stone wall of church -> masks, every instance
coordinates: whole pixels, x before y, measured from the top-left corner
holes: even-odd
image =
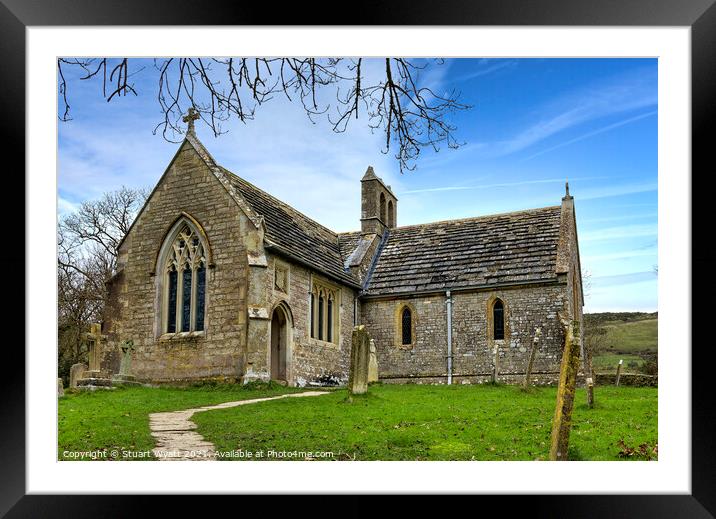
[[[353,313],[355,293],[352,289],[333,282],[288,259],[269,254],[266,283],[269,287],[271,315],[278,304],[282,302],[289,307],[292,317],[287,372],[288,384],[302,386],[326,376],[335,376],[343,382],[347,381],[350,359],[351,337],[353,325]],[[339,289],[340,301],[338,317],[337,342],[331,343],[315,339],[310,337],[310,292],[313,276],[325,283],[332,283]],[[286,272],[288,280],[287,291],[281,288],[283,282],[276,283],[276,268],[278,264],[280,271]],[[270,346],[267,345],[267,355],[270,355]]]
[[[492,380],[495,359],[494,348],[497,347],[498,382],[515,383],[523,381],[536,328],[541,327],[542,333],[533,368],[533,379],[536,383],[553,384],[558,381],[563,343],[563,334],[557,312],[565,312],[569,305],[567,285],[559,284],[484,291],[452,293],[452,320],[453,384],[480,383]],[[447,383],[447,312],[446,297],[443,293],[402,299],[363,301],[360,320],[376,343],[380,379],[385,382]],[[401,345],[399,311],[407,304],[411,308],[415,322],[414,345],[407,347]],[[505,309],[505,340],[493,341],[491,306],[497,296],[503,301]]]
[[[243,375],[246,337],[246,322],[247,254],[242,239],[243,234],[250,231],[251,224],[236,204],[226,193],[224,188],[190,146],[185,144],[151,196],[120,250],[120,263],[124,266],[108,285],[111,302],[104,317],[103,332],[109,336],[104,349],[103,368],[116,373],[118,368],[118,349],[121,341],[132,340],[135,348],[132,360],[132,370],[139,380],[160,383],[184,382],[205,379],[237,379]],[[205,331],[192,334],[160,334],[160,301],[157,285],[161,271],[155,272],[157,255],[167,232],[183,211],[188,213],[204,228],[213,254],[214,266],[207,269]]]

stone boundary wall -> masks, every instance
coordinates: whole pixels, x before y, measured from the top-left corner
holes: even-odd
[[[658,387],[658,376],[654,375],[623,373],[620,376],[620,386]],[[616,374],[595,374],[595,384],[598,386],[602,386],[615,385],[616,378]]]

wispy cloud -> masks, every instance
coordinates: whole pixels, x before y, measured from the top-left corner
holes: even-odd
[[[454,78],[455,82],[465,81],[479,77],[485,76],[499,71],[504,69],[513,68],[518,65],[518,61],[514,59],[504,60],[495,60],[481,59],[475,71],[458,77]]]
[[[644,250],[637,249],[612,253],[592,255],[584,255],[582,258],[583,264],[619,260],[625,260],[633,258],[644,257],[657,256],[657,252],[655,249],[649,250]]]
[[[600,276],[592,278],[592,286],[595,287],[623,286],[623,285],[653,281],[657,280],[657,277],[655,273],[651,271],[642,271],[623,274],[607,276]]]
[[[650,236],[656,236],[658,233],[657,225],[629,225],[605,228],[583,233],[579,236],[580,242],[585,241],[610,240]]]
[[[458,186],[449,186],[428,188],[404,191],[400,193],[401,195],[445,191],[454,191],[475,190],[505,187],[512,187],[524,185],[555,183],[563,183],[567,180],[564,178],[555,178],[551,179],[545,179],[525,180],[513,182],[500,183],[476,185]],[[607,177],[596,176],[598,177],[582,177],[577,180],[583,180],[602,179]]]
[[[632,194],[652,192],[656,192],[658,187],[655,182],[649,182],[645,183],[631,184],[598,187],[581,190],[577,197],[581,201],[593,200],[616,197]]]
[[[537,111],[539,119],[508,139],[491,143],[486,147],[485,152],[493,157],[508,155],[530,147],[562,131],[594,120],[656,105],[658,100],[654,77],[656,73],[653,68],[632,71],[622,75],[597,82],[589,86],[562,96]]]
[[[526,161],[541,155],[569,145],[612,130],[657,114],[659,112],[655,110],[642,114],[614,123],[563,142],[540,151],[527,157],[522,161]]]
[[[595,218],[580,218],[580,223],[598,223],[614,221],[633,220],[637,219],[654,218],[658,216],[658,213],[647,213],[643,214],[624,214],[616,216],[603,217]]]

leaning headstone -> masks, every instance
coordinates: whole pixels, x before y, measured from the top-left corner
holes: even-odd
[[[616,376],[615,381],[615,385],[618,386],[619,386],[621,371],[623,361],[624,360],[620,359],[617,366]]]
[[[122,342],[120,348],[123,354],[120,364],[120,369],[118,374],[113,375],[112,382],[115,385],[138,385],[136,378],[131,372],[131,356],[134,349],[133,340],[127,340]]]
[[[580,335],[578,331],[579,321],[570,322],[562,320],[562,324],[564,328],[565,342],[562,358],[560,373],[560,378],[551,435],[550,460],[555,461],[568,460],[569,439],[571,424],[571,419],[575,395],[577,374],[579,369],[580,353]]]
[[[61,378],[58,378],[57,381],[57,396],[59,397],[63,397],[64,395],[64,391],[63,382]]]
[[[364,326],[361,325],[354,328],[352,334],[350,369],[348,385],[349,393],[352,395],[366,394],[368,386],[368,371],[370,352],[370,338]]]
[[[77,388],[77,382],[84,372],[87,371],[88,367],[85,363],[78,363],[71,366],[70,371],[70,383],[69,388]]]
[[[537,327],[535,330],[535,334],[533,339],[533,343],[529,358],[524,381],[523,385],[524,389],[530,387],[531,383],[530,381],[534,362],[535,358],[542,332],[541,328]]]
[[[377,382],[379,378],[378,374],[377,351],[374,340],[371,338],[369,342],[370,346],[370,351],[368,369],[368,383],[373,382]]]

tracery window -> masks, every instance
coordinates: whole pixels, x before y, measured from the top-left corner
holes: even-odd
[[[313,283],[311,294],[311,299],[310,334],[312,338],[333,343],[337,343],[338,312],[337,309],[339,293],[338,289],[334,287],[316,280]]]
[[[172,243],[164,244],[163,277],[162,327],[164,333],[172,333],[198,331],[204,330],[205,316],[206,282],[206,258],[205,249],[199,234],[187,222],[183,222],[178,232],[169,236]]]

